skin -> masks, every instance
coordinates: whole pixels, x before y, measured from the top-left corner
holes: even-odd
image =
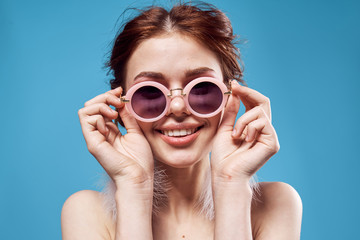
[[[155,122],[146,123],[135,120],[128,112],[119,98],[123,90],[118,88],[98,96],[86,103],[84,108],[78,110],[84,136],[89,150],[112,178],[117,188],[115,196],[118,214],[115,222],[105,213],[100,193],[93,191],[81,191],[73,195],[65,202],[62,213],[62,223],[63,239],[244,239],[300,239],[302,208],[300,197],[292,187],[284,183],[260,183],[259,192],[256,197],[259,201],[253,201],[253,194],[247,181],[280,149],[276,133],[271,123],[270,100],[256,91],[240,85],[232,81],[232,93],[223,112],[211,118],[203,119],[192,115],[186,108],[183,98],[178,95],[172,98],[169,110],[163,118]],[[179,34],[167,34],[143,41],[133,53],[127,63],[125,75],[127,88],[139,81],[158,81],[170,89],[183,87],[192,80],[198,77],[208,76],[223,81],[219,62],[215,54],[197,41]],[[172,187],[168,194],[169,202],[157,217],[152,218],[153,171],[154,161],[166,170]],[[211,167],[212,185],[215,210],[215,221],[210,221],[199,215],[193,210],[203,184],[205,173]],[[174,146],[163,141],[159,130],[179,128],[191,128],[201,126],[195,141],[183,146]],[[116,126],[111,120],[116,118],[120,114],[128,133],[122,137]],[[237,112],[242,101],[247,111],[235,122]],[[109,105],[116,107],[120,113],[112,110]],[[212,151],[210,163],[208,159],[210,151]]]

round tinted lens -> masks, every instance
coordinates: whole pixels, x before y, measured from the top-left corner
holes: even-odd
[[[215,84],[211,82],[201,82],[197,84],[190,90],[190,92],[188,98],[189,104],[193,110],[201,114],[208,114],[213,112],[217,110],[220,106],[223,100],[223,94],[220,88]]]
[[[135,91],[135,92],[132,97],[131,101],[131,105],[135,113],[141,117],[144,118],[148,119],[158,117],[164,110],[166,106],[166,98],[162,91],[159,89],[155,87],[151,86],[144,86]]]

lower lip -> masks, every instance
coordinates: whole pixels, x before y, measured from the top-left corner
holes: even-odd
[[[183,136],[179,137],[171,137],[158,132],[157,133],[159,134],[163,141],[165,141],[167,144],[178,147],[183,147],[188,145],[195,141],[195,139],[199,136],[201,129],[198,130],[198,131],[190,135]]]

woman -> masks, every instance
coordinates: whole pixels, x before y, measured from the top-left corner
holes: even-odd
[[[151,7],[127,23],[115,41],[109,64],[114,76],[111,85],[112,90],[98,96],[85,103],[85,107],[79,110],[79,116],[84,136],[89,150],[110,176],[114,191],[107,197],[95,191],[81,191],[71,196],[64,205],[62,213],[63,239],[267,239],[299,239],[302,210],[301,200],[295,190],[285,183],[259,183],[256,192],[249,182],[257,170],[279,150],[277,135],[272,125],[269,99],[256,91],[238,84],[236,80],[241,80],[242,72],[237,60],[237,50],[233,43],[234,37],[229,20],[222,12],[211,6],[193,6],[189,4],[179,4],[168,11],[158,7]],[[110,214],[104,203],[111,198],[114,202],[114,215]],[[240,101],[246,106],[246,112],[236,121]],[[115,122],[117,118],[126,129],[128,134],[121,135]]]

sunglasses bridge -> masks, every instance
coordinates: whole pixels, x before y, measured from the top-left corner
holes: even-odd
[[[173,91],[181,91],[180,94],[180,96],[185,96],[187,95],[183,92],[183,88],[176,88],[168,90],[170,91],[170,93],[166,95],[169,97],[172,97],[173,95]]]

